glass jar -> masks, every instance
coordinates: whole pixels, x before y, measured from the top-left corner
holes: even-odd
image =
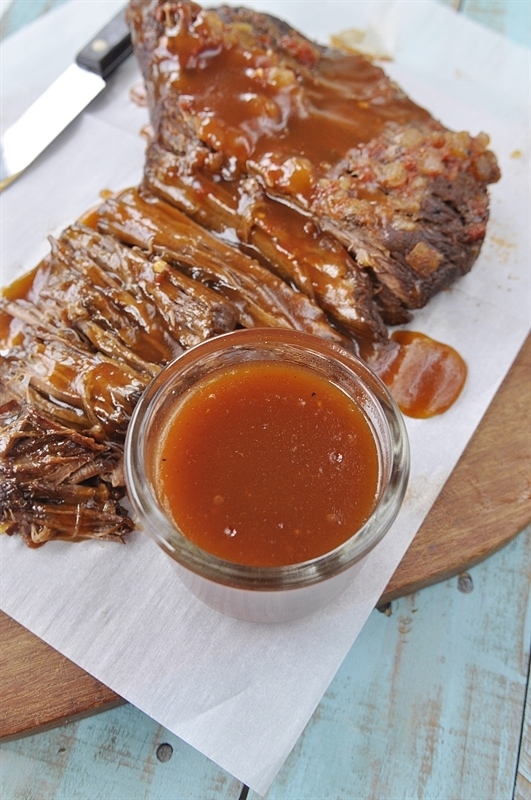
[[[239,330],[210,339],[185,352],[162,370],[152,381],[137,404],[128,428],[125,446],[125,470],[128,495],[138,518],[139,527],[169,556],[181,580],[195,596],[214,609],[237,618],[259,622],[281,622],[314,612],[338,596],[353,579],[360,562],[383,538],[396,518],[404,497],[409,475],[409,443],[402,416],[386,387],[365,363],[339,345],[312,335],[286,329],[261,328]],[[378,455],[378,483],[373,511],[364,524],[333,550],[310,560],[279,566],[248,566],[215,556],[193,543],[168,515],[158,497],[156,470],[161,438],[169,419],[178,420],[178,408],[204,381],[246,362],[254,361],[276,361],[310,370],[342,390],[362,412],[372,432]]]

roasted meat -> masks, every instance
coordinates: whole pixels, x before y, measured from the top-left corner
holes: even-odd
[[[130,0],[129,15],[135,51],[145,79],[154,135],[148,149],[145,176],[147,186],[216,231],[238,236],[241,246],[258,250],[270,268],[318,301],[337,326],[355,336],[385,336],[382,319],[390,325],[408,319],[409,313],[470,269],[483,242],[488,215],[487,185],[498,180],[499,171],[486,136],[451,132],[404,94],[381,70],[361,55],[345,53],[313,43],[279,19],[247,9],[224,6],[206,10],[190,1]],[[316,243],[330,258],[313,260]],[[305,243],[300,241],[300,231],[307,231]]]
[[[30,547],[36,547],[52,539],[74,541],[93,539],[123,541],[123,536],[133,529],[133,522],[119,503],[124,494],[121,448],[111,443],[98,443],[94,439],[62,425],[52,416],[43,413],[30,406],[22,406],[12,402],[0,408],[0,531],[9,534],[18,533]]]
[[[150,251],[200,284],[215,290],[220,296],[225,297],[238,309],[238,323],[244,327],[287,327],[302,330],[340,342],[346,343],[343,337],[330,325],[322,308],[315,302],[280,279],[257,261],[228,243],[219,240],[192,219],[162,200],[144,196],[137,190],[133,189],[108,199],[99,209],[96,216],[99,229],[111,234],[123,242]]]
[[[236,327],[283,326],[311,332],[363,353],[390,353],[387,326],[404,322],[432,296],[471,268],[484,238],[488,214],[488,185],[500,177],[487,137],[449,131],[390,81],[381,69],[363,57],[317,45],[280,20],[244,8],[224,7],[207,10],[188,0],[131,0],[128,12],[135,52],[145,79],[153,134],[148,144],[142,185],[105,198],[99,207],[51,241],[51,250],[28,279],[5,290],[0,301],[0,532],[19,533],[31,547],[52,539],[122,539],[134,526],[120,502],[125,492],[122,465],[124,436],[136,402],[153,376],[184,349]]]
[[[120,502],[125,493],[122,463],[124,439],[131,413],[145,387],[162,366],[191,345],[234,328],[240,315],[233,302],[180,272],[156,254],[123,245],[117,239],[80,223],[67,228],[35,271],[28,291],[9,288],[0,300],[0,321],[5,334],[1,343],[0,382],[0,532],[19,533],[31,547],[53,539],[80,540],[90,538],[121,540],[134,526]]]
[[[114,197],[109,197],[84,221],[69,226],[58,239],[52,239],[50,252],[37,267],[27,290],[8,289],[0,299],[0,321],[5,332],[1,347],[0,376],[0,532],[19,533],[30,547],[54,539],[82,540],[88,538],[120,540],[133,526],[120,501],[125,492],[122,462],[124,437],[136,402],[154,375],[184,349],[238,326],[282,326],[305,330],[349,345],[328,322],[322,309],[305,295],[295,290],[253,259],[213,235],[163,200],[144,197],[134,188]]]

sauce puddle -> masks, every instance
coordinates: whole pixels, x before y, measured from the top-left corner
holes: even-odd
[[[406,330],[392,332],[390,343],[363,355],[368,364],[379,376],[387,386],[403,414],[413,418],[428,418],[443,413],[451,407],[459,397],[467,378],[467,367],[463,359],[456,350],[421,333]]]

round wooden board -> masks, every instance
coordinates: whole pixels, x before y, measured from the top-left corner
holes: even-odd
[[[531,338],[528,338],[472,439],[382,596],[380,605],[429,585],[461,573],[487,557],[512,539],[531,520]],[[0,611],[0,684],[2,688],[2,713],[0,721],[0,738],[13,738],[35,732],[105,709],[122,702],[119,696]]]

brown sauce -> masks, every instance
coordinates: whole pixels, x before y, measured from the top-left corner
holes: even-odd
[[[443,413],[454,404],[461,392],[467,377],[467,368],[465,362],[456,350],[421,333],[410,331],[396,331],[392,334],[390,345],[379,352],[375,352],[365,359],[388,387],[403,414],[415,418],[428,418]]]
[[[32,292],[33,284],[37,272],[37,268],[17,278],[6,287],[2,287],[1,292],[1,296],[7,300],[11,301],[22,298],[29,298]],[[13,319],[5,310],[0,309],[0,347],[8,342],[10,337]]]
[[[175,26],[167,38],[166,50],[162,46],[157,53],[160,74],[172,69],[172,88],[185,118],[194,117],[197,136],[215,152],[223,154],[227,160],[225,170],[234,174],[246,164],[262,175],[266,186],[300,198],[308,198],[315,182],[329,167],[356,145],[376,138],[390,121],[402,123],[428,120],[429,116],[426,111],[390,86],[380,69],[357,54],[328,51],[319,54],[309,47],[308,60],[319,60],[319,72],[295,61],[286,60],[266,47],[258,48],[256,37],[252,37],[247,48],[242,30],[237,45],[217,40],[216,25],[213,38],[208,28],[210,12],[202,12],[203,25],[197,23],[189,28],[186,20]]]
[[[12,317],[5,312],[0,309],[0,346],[1,346],[8,341],[9,337],[12,320]]]
[[[360,528],[374,509],[379,474],[378,451],[370,426],[360,408],[340,390],[307,368],[268,362],[238,365],[211,377],[198,386],[165,427],[158,450],[155,483],[162,503],[183,534],[204,550],[233,563],[258,566],[279,566],[313,559],[339,546]]]

